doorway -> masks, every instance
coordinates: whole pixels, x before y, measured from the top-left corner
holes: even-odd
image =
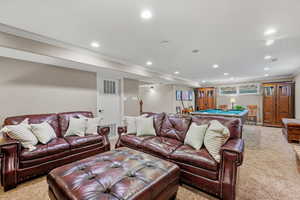
[[[121,96],[121,90],[122,78],[114,77],[97,73],[97,106],[98,116],[99,116],[103,117],[103,125],[105,126],[109,126],[110,128],[110,133],[108,137],[113,138],[117,137],[117,126],[121,124],[122,115]]]

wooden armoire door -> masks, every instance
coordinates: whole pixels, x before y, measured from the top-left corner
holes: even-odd
[[[279,126],[281,126],[281,119],[284,118],[292,118],[293,116],[293,104],[292,97],[293,99],[292,88],[292,84],[288,83],[279,83],[277,84],[276,93],[276,111],[275,124]]]
[[[267,83],[263,84],[264,91],[263,102],[263,124],[267,126],[271,126],[280,127],[282,126],[282,118],[293,118],[294,116],[294,83],[290,82],[280,82],[278,83]]]
[[[198,110],[215,109],[216,105],[216,92],[215,88],[211,87],[209,88],[199,88],[195,89],[196,98],[195,99],[196,109]]]
[[[263,87],[263,91],[264,95],[263,100],[263,121],[264,125],[270,125],[274,124],[275,120],[276,110],[276,85],[274,84],[264,84]]]
[[[199,102],[198,104],[199,110],[205,110],[206,108],[206,92],[204,88],[200,88],[202,89],[199,89],[199,97],[198,102]]]
[[[206,109],[215,109],[215,89],[213,88],[207,88],[206,91]]]

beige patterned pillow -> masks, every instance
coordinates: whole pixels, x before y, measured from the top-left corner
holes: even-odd
[[[38,140],[34,134],[32,133],[30,125],[28,124],[28,120],[27,118],[19,124],[17,125],[8,125],[4,127],[1,131],[2,132],[4,132],[11,138],[19,141],[24,148],[30,148],[28,149],[33,150],[37,147],[34,146],[38,143]]]
[[[147,136],[156,136],[156,134],[153,123],[153,117],[148,117],[148,118],[141,116],[139,117],[138,117],[136,121],[137,131],[137,135],[138,137]]]
[[[206,148],[212,157],[218,162],[220,162],[221,157],[220,154],[220,150],[222,145],[226,142],[230,135],[229,129],[216,120],[212,120],[206,132],[204,139],[204,144]]]
[[[201,147],[202,147],[205,135],[208,125],[209,124],[199,125],[199,127],[196,123],[192,123],[190,126],[185,138],[184,143],[192,147],[197,150],[201,149]]]
[[[64,137],[71,136],[78,136],[83,137],[85,135],[86,123],[87,120],[82,118],[76,118],[70,117],[69,122],[69,126]]]
[[[45,122],[38,124],[31,124],[31,128],[34,135],[35,135],[39,142],[43,143],[41,144],[46,144],[52,140],[53,139],[57,137],[55,132],[51,125],[47,122],[45,120]]]

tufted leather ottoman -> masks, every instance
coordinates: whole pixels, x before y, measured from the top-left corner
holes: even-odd
[[[175,199],[179,183],[179,175],[180,171],[178,166],[169,162],[160,159],[147,154],[143,153],[124,147],[84,159],[52,170],[47,177],[49,188],[49,195],[51,200],[130,200],[162,200]]]

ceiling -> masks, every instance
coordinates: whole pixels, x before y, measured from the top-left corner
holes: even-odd
[[[53,0],[49,1],[31,0],[22,1],[12,0],[0,0],[0,23],[28,31],[79,47],[86,48],[104,55],[138,65],[144,66],[152,70],[166,74],[172,74],[176,71],[180,72],[179,76],[190,80],[209,83],[234,82],[263,78],[266,73],[271,77],[288,76],[297,72],[300,66],[300,0],[253,0],[249,1],[233,0],[141,0],[84,0],[79,1],[69,0]],[[149,9],[153,14],[153,18],[148,20],[140,18],[141,10]],[[278,32],[271,36],[264,36],[264,32],[270,28],[275,28]],[[263,59],[267,54],[279,59],[275,63]],[[93,41],[97,41],[101,44],[97,50],[89,45]],[[275,43],[269,47],[264,44],[267,39],[274,39]],[[145,63],[150,60],[154,64],[148,67]],[[212,68],[213,63],[221,66],[216,69]],[[199,53],[191,53],[195,49],[199,49]],[[269,71],[264,71],[264,67],[270,67]],[[225,72],[230,74],[224,77]]]

